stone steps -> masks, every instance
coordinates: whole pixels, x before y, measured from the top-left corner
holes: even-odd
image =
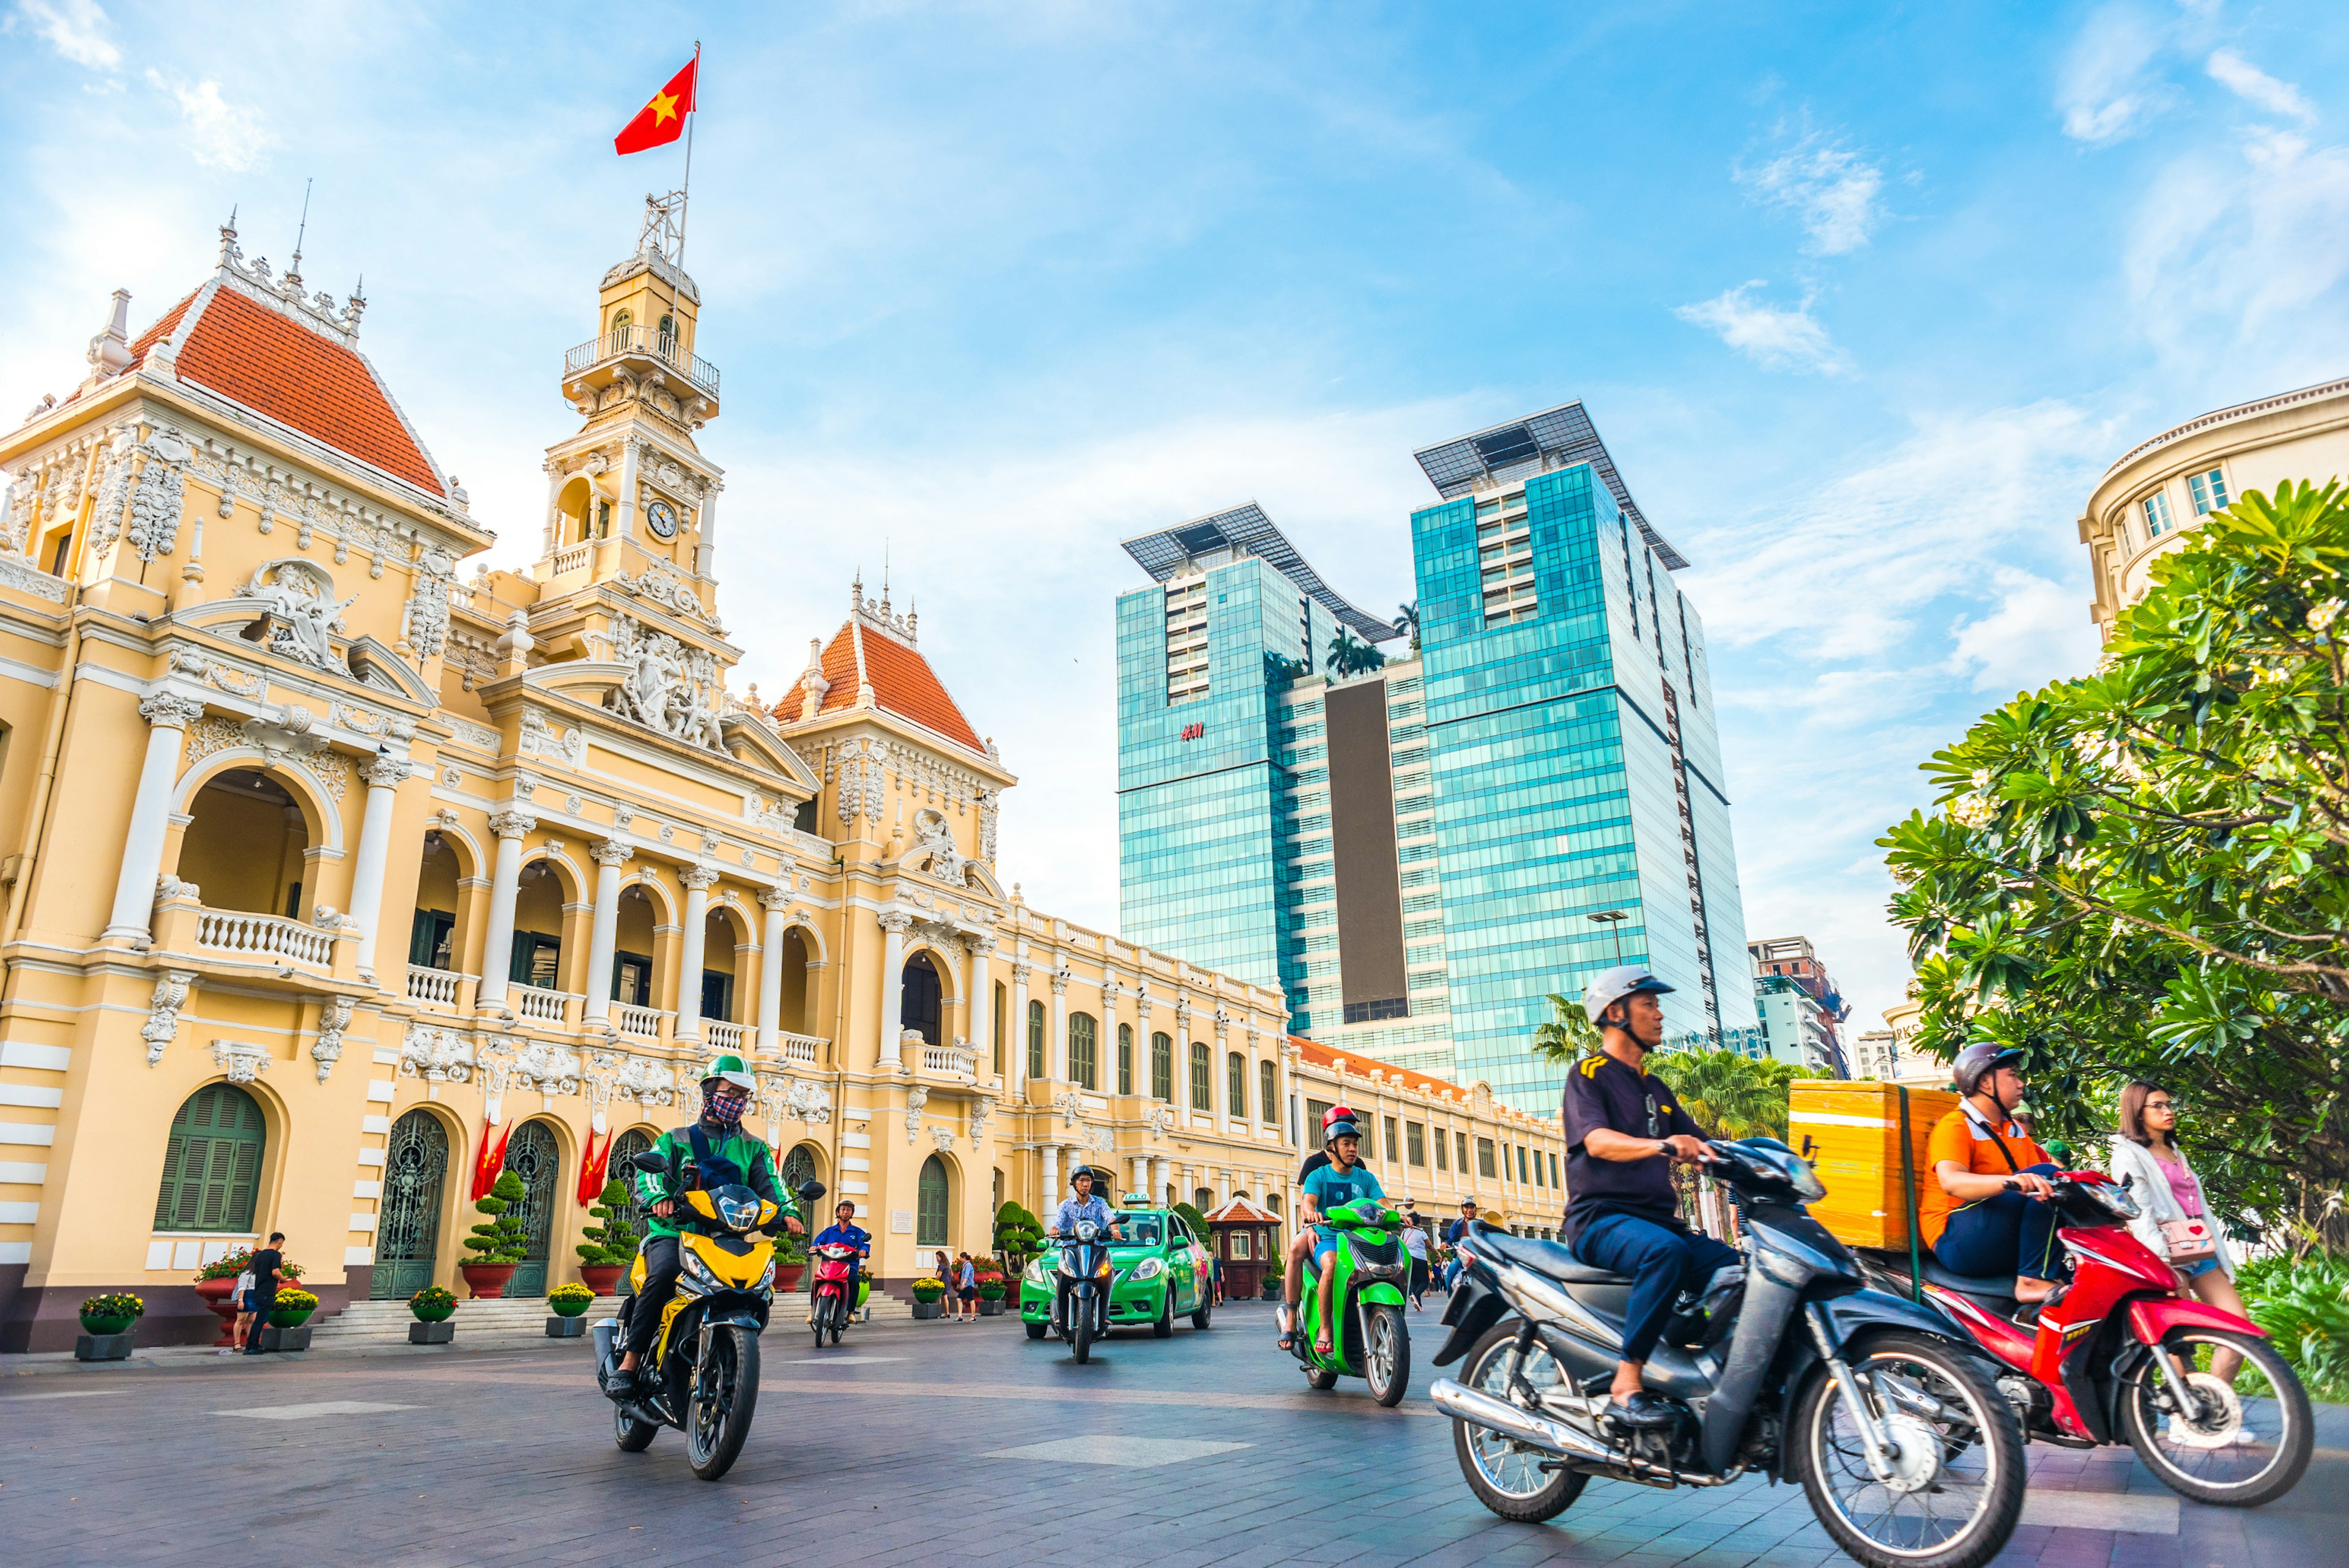
[[[543,1298],[476,1300],[460,1298],[450,1321],[457,1327],[457,1343],[476,1347],[545,1341],[544,1323],[553,1313]],[[406,1301],[357,1301],[339,1313],[312,1320],[312,1344],[318,1347],[405,1342],[414,1316]],[[808,1321],[809,1298],[803,1289],[776,1299],[771,1322],[801,1326]],[[911,1303],[877,1293],[867,1299],[871,1322],[911,1321]],[[617,1312],[618,1298],[601,1298],[585,1314],[590,1324]]]

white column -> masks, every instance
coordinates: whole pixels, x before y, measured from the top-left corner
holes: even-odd
[[[599,840],[591,850],[597,866],[584,1013],[586,1020],[603,1023],[609,1020],[614,988],[613,966],[616,953],[617,904],[622,865],[633,857],[633,847],[616,839]]]
[[[981,1064],[980,1076],[992,1070],[993,1055],[992,988],[989,973],[989,957],[996,945],[996,938],[977,935],[967,939],[970,960],[970,1002],[967,1013],[970,1045]]]
[[[1014,1098],[1023,1097],[1028,1076],[1028,983],[1031,970],[1027,963],[1014,961],[1010,971],[1013,981],[1011,1004],[1013,1016],[1008,1021],[1007,1042],[1011,1050]]]
[[[683,867],[678,876],[687,888],[675,1038],[681,1041],[700,1039],[703,1033],[701,1015],[701,978],[704,966],[709,891],[719,877],[716,868],[705,866]]]
[[[700,547],[697,565],[698,572],[705,576],[713,576],[715,546],[714,528],[719,486],[713,482],[703,498],[699,510]]]
[[[890,910],[877,919],[885,936],[880,984],[880,1036],[878,1064],[881,1071],[897,1072],[901,1066],[904,937],[911,924],[911,915],[900,910]]]
[[[497,839],[477,1007],[484,1012],[502,1007],[508,992],[515,909],[522,851],[522,839],[536,826],[534,817],[511,811],[492,815],[488,823]]]
[[[406,760],[379,755],[363,769],[367,793],[351,898],[350,916],[361,924],[357,950],[357,966],[362,977],[373,979],[396,788],[412,771]]]
[[[543,528],[543,555],[551,556],[563,544],[559,533],[559,497],[566,477],[558,463],[549,459],[543,465],[549,478],[549,488]],[[587,532],[592,535],[594,500],[592,485],[585,517],[588,527]]]
[[[783,888],[771,888],[761,895],[761,905],[766,911],[761,954],[758,1011],[757,1050],[762,1054],[774,1054],[779,1049],[782,952],[791,894]]]
[[[638,472],[640,441],[633,437],[624,438],[624,454],[619,484],[616,536],[624,539],[635,537],[637,509]]]
[[[1055,971],[1049,978],[1053,997],[1050,1031],[1047,1040],[1047,1067],[1051,1077],[1066,1082],[1071,1075],[1068,1055],[1066,992],[1070,977],[1064,972]]]
[[[1144,1193],[1148,1191],[1148,1157],[1137,1155],[1131,1157],[1133,1192]]]
[[[1040,1147],[1041,1164],[1041,1204],[1040,1217],[1049,1225],[1061,1197],[1058,1146],[1048,1143]]]
[[[117,890],[105,939],[150,940],[154,905],[168,831],[171,793],[178,775],[185,728],[203,712],[201,701],[160,691],[140,701],[139,712],[151,726],[119,869]]]
[[[1151,1161],[1154,1168],[1154,1179],[1152,1185],[1155,1206],[1163,1209],[1170,1206],[1171,1200],[1168,1189],[1169,1184],[1169,1161],[1164,1157],[1159,1157]]]

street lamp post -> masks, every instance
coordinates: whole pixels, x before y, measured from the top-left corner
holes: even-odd
[[[1619,966],[1622,961],[1619,930],[1620,923],[1628,919],[1628,912],[1619,909],[1592,913],[1586,918],[1591,921],[1606,925],[1613,940],[1614,954],[1616,964]]]

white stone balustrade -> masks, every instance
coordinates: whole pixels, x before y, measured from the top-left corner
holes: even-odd
[[[821,1037],[806,1036],[779,1032],[775,1036],[776,1047],[772,1054],[785,1061],[812,1065],[821,1064],[831,1042]]]
[[[740,1053],[747,1053],[750,1048],[750,1041],[753,1031],[750,1026],[712,1019],[703,1019],[700,1023],[708,1043],[717,1051]]]
[[[569,1004],[582,1000],[577,994],[524,985],[514,987],[509,993],[509,1000],[514,1003],[517,1014],[525,1019],[561,1025],[569,1021]]]
[[[259,913],[217,910],[207,907],[200,912],[196,940],[198,947],[257,958],[276,958],[320,967],[332,966],[335,933],[292,919]]]
[[[411,964],[408,967],[407,993],[409,1000],[424,1006],[453,1012],[457,1009],[460,984],[471,977],[454,971]]]
[[[978,1054],[974,1049],[953,1045],[926,1045],[922,1049],[922,1065],[926,1072],[976,1075]]]
[[[664,1011],[614,1002],[610,1010],[619,1033],[643,1039],[657,1039],[660,1035],[662,1020],[672,1015]]]

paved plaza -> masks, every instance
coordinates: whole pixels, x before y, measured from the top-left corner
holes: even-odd
[[[1268,1308],[1224,1308],[1207,1334],[1179,1326],[1169,1342],[1122,1334],[1081,1368],[1056,1343],[1030,1344],[1012,1319],[872,1325],[820,1355],[795,1332],[768,1336],[759,1421],[739,1465],[715,1486],[694,1480],[673,1431],[636,1457],[617,1452],[584,1343],[551,1341],[527,1351],[392,1350],[381,1355],[253,1360],[181,1356],[100,1368],[32,1357],[0,1361],[0,1559],[17,1568],[153,1562],[374,1565],[657,1563],[1165,1564],[1623,1564],[1630,1568],[1803,1568],[1841,1563],[1795,1489],[1750,1480],[1719,1490],[1668,1493],[1601,1480],[1549,1526],[1506,1525],[1478,1506],[1459,1479],[1446,1424],[1423,1399],[1439,1332],[1433,1309],[1415,1318],[1413,1393],[1400,1410],[1380,1410],[1354,1383],[1315,1395],[1270,1342]],[[2248,1513],[2180,1503],[2121,1449],[2076,1453],[2033,1445],[2032,1501],[2001,1563],[2064,1568],[2333,1568],[2349,1560],[2349,1409],[2325,1407],[2314,1465],[2290,1498]]]

